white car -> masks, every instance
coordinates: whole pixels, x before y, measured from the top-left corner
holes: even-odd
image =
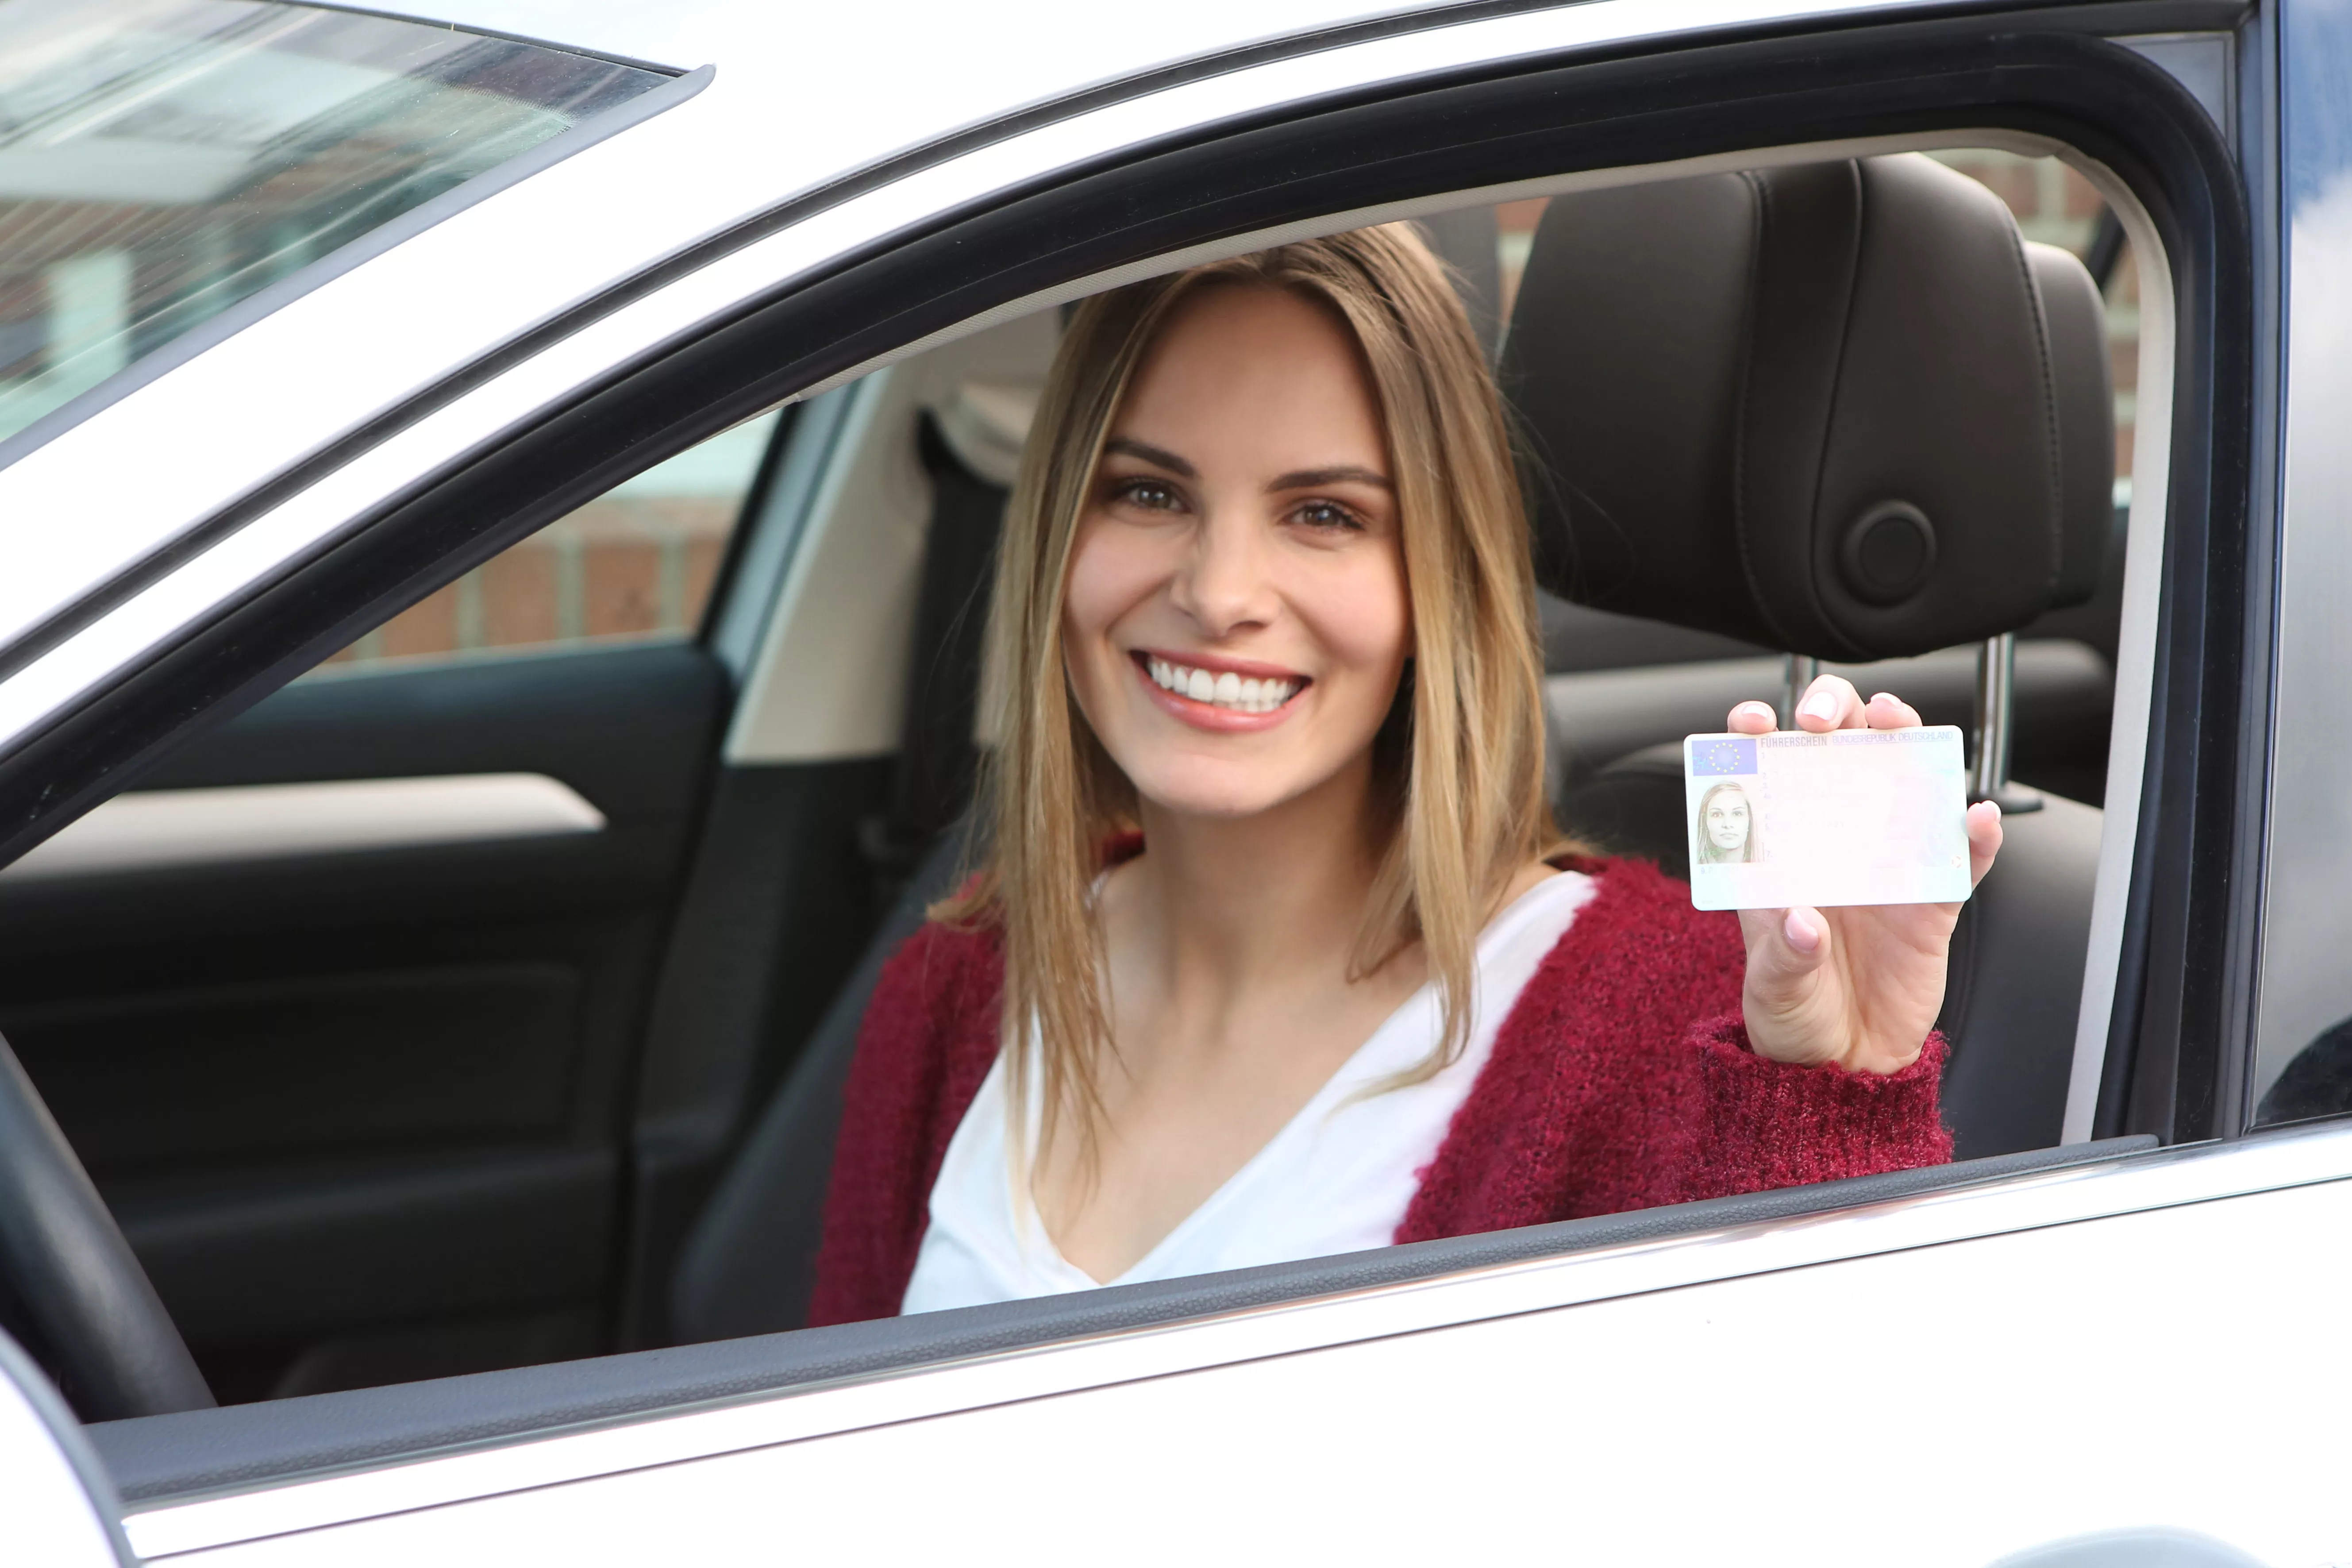
[[[2352,1564],[2352,1374],[2337,1338],[2352,1291],[2352,18],[2336,0],[1679,0],[841,6],[479,0],[415,16],[262,0],[0,0],[0,1531],[6,1563],[1263,1561],[2136,1564]],[[2011,810],[2001,862],[1968,910],[1944,1019],[1955,1164],[1160,1284],[828,1328],[803,1329],[842,1074],[874,969],[950,873],[973,748],[974,595],[1066,304],[1126,279],[1299,236],[1411,217],[1453,262],[1529,437],[1560,810],[1570,827],[1672,865],[1686,849],[1656,748],[1832,654],[1972,731],[1973,786]],[[1738,556],[1755,605],[1662,610],[1626,584]]]

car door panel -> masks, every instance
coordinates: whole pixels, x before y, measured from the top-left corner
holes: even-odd
[[[577,1093],[575,1048],[585,1014],[584,976],[561,961],[426,965],[395,961],[394,968],[335,974],[296,973],[234,985],[84,996],[12,1008],[6,1029],[34,1064],[44,1094],[90,1169],[125,1172],[239,1158],[330,1153],[432,1142],[562,1136]]]
[[[182,751],[142,781],[142,790],[260,790],[294,782],[517,774],[557,781],[604,818],[601,829],[323,855],[295,853],[84,875],[0,878],[0,1026],[116,1210],[182,1328],[230,1394],[260,1393],[324,1339],[446,1320],[457,1347],[470,1316],[568,1309],[601,1323],[617,1247],[619,1151],[644,1019],[730,690],[725,672],[698,647],[673,644],[546,654],[331,677],[291,686]],[[596,1349],[594,1331],[566,1345],[566,1354]],[[457,1364],[417,1352],[425,1373]]]
[[[607,1276],[616,1163],[610,1150],[525,1145],[455,1152],[344,1158],[224,1169],[190,1176],[119,1178],[106,1194],[185,1336],[204,1345],[310,1342],[357,1328],[367,1331],[454,1314],[498,1314],[580,1304],[593,1310]]]

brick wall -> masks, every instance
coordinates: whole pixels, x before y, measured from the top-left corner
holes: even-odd
[[[644,474],[559,520],[402,614],[327,661],[330,668],[520,648],[689,634],[699,624],[731,532],[777,419],[771,414],[734,428]]]
[[[687,633],[698,625],[740,507],[740,495],[614,496],[602,498],[562,519],[371,633],[329,662],[352,663],[517,647]]]

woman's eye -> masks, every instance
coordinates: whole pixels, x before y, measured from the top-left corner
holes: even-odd
[[[1124,481],[1115,489],[1114,495],[1118,500],[1147,510],[1174,510],[1181,503],[1173,489],[1163,482],[1153,479],[1141,479]]]
[[[1293,514],[1294,520],[1310,528],[1320,530],[1360,530],[1362,523],[1351,511],[1337,503],[1327,500],[1311,500],[1301,505]]]

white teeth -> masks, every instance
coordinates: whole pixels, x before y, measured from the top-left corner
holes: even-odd
[[[1243,678],[1231,671],[1216,673],[1179,665],[1156,658],[1147,658],[1147,668],[1151,679],[1158,686],[1202,703],[1245,712],[1269,712],[1284,705],[1298,689],[1296,682],[1278,679]]]

